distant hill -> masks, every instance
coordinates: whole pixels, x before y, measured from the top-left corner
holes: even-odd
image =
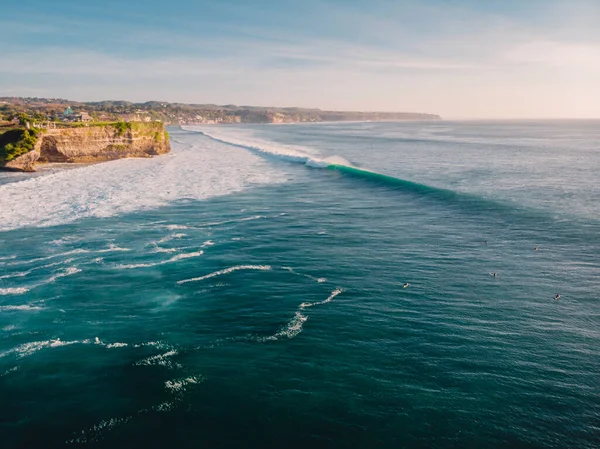
[[[101,121],[117,120],[134,121],[150,121],[159,120],[172,125],[226,123],[286,123],[336,121],[383,121],[406,120],[441,120],[440,116],[434,114],[402,112],[327,111],[318,109],[265,107],[226,105],[173,103],[154,101],[135,103],[123,101],[79,102],[53,98],[0,97],[0,119],[10,119],[20,113],[26,113],[31,116],[37,115],[41,119],[58,120],[68,106],[75,112],[87,112],[94,120]]]

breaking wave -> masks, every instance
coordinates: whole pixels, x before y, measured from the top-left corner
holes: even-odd
[[[246,130],[234,129],[228,129],[225,131],[221,129],[193,126],[182,126],[183,129],[199,133],[215,141],[236,147],[243,148],[261,156],[274,157],[292,162],[299,162],[311,167],[320,168],[324,168],[333,164],[353,166],[348,160],[338,155],[330,156],[323,156],[315,149],[308,147],[268,142],[257,138],[250,134]]]
[[[253,153],[264,157],[302,163],[306,166],[336,171],[350,177],[358,178],[368,183],[381,185],[387,188],[433,198],[440,201],[453,203],[463,208],[480,213],[497,213],[506,215],[517,216],[525,215],[527,219],[533,218],[545,220],[549,218],[539,211],[520,208],[516,208],[513,204],[501,202],[475,194],[447,189],[419,183],[388,175],[372,170],[357,167],[349,161],[340,156],[324,156],[314,149],[300,146],[292,146],[268,141],[255,137],[252,132],[245,129],[205,127],[196,126],[184,128],[204,135],[213,140],[236,147],[243,148]]]

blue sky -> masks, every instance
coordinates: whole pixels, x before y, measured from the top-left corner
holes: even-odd
[[[449,118],[568,117],[600,117],[600,0],[369,0],[317,0],[121,1],[24,1],[7,3],[0,8],[1,51],[0,64],[0,96],[43,96],[85,100],[122,99],[133,101],[157,100],[202,103],[316,107],[334,109],[435,112]]]

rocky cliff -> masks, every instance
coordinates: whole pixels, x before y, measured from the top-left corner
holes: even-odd
[[[84,126],[85,127],[49,129],[44,130],[39,134],[33,150],[0,165],[6,169],[25,171],[34,171],[35,163],[61,162],[66,163],[83,163],[96,162],[131,157],[149,157],[170,152],[170,141],[162,123],[158,122],[142,123],[134,122],[122,123]]]

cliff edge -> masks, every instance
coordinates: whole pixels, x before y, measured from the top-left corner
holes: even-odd
[[[47,129],[36,131],[37,139],[31,151],[9,158],[0,159],[0,168],[22,171],[35,171],[35,163],[41,163],[60,162],[65,163],[85,163],[105,161],[130,157],[151,157],[156,155],[168,153],[170,149],[170,140],[162,122],[117,122],[119,123],[103,124],[66,128]]]

